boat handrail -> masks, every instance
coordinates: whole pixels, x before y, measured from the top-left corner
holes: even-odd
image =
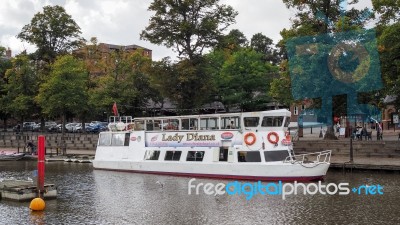
[[[299,163],[303,165],[304,164],[310,163],[308,159],[309,156],[316,156],[316,160],[312,161],[310,161],[313,163],[319,164],[320,163],[330,163],[331,154],[331,150],[323,150],[325,151],[311,153],[301,154],[296,155],[292,156],[289,156],[285,158],[284,163]]]

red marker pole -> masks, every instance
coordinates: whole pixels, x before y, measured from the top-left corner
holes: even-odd
[[[39,197],[42,195],[40,194],[44,192],[44,183],[45,165],[45,136],[41,135],[39,136],[38,137],[38,166],[37,164],[38,172],[37,187],[39,195]]]

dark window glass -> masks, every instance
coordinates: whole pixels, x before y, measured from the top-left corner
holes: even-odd
[[[261,158],[260,153],[259,151],[239,151],[238,154],[238,161],[241,162],[261,162]]]
[[[125,133],[125,137],[124,146],[129,146],[130,138],[130,133]]]
[[[181,153],[183,152],[179,151],[167,151],[165,156],[165,160],[168,161],[179,161],[180,159]]]
[[[228,148],[224,148],[222,147],[220,148],[219,157],[219,161],[225,161],[225,163],[228,159]]]
[[[145,160],[158,160],[160,153],[160,151],[148,150],[147,149],[145,156]]]
[[[265,116],[264,118],[263,116],[262,127],[281,127],[283,123],[284,117],[277,116],[273,117],[269,116]]]
[[[187,159],[185,160],[190,161],[203,161],[203,156],[204,158],[205,151],[188,151]]]
[[[289,155],[288,151],[286,150],[283,150],[279,151],[264,151],[265,161],[267,162],[278,161],[282,161],[286,159]]]
[[[244,117],[244,126],[247,127],[257,127],[259,123],[259,117]]]

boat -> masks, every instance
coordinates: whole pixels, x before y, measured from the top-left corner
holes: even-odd
[[[25,154],[23,153],[5,153],[3,150],[0,154],[0,161],[14,161],[19,160],[23,158],[24,158]]]
[[[144,117],[132,119],[132,117],[110,117],[109,130],[100,133],[93,165],[95,169],[142,173],[197,177],[249,180],[274,181],[310,181],[323,179],[326,174],[330,164],[331,151],[327,150],[309,154],[295,155],[291,138],[288,129],[291,113],[285,109],[252,112],[158,117]]]

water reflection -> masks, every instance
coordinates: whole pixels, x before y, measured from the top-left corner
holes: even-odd
[[[0,201],[0,224],[135,224],[399,224],[400,220],[397,214],[400,208],[399,174],[360,172],[349,174],[342,174],[341,172],[329,171],[325,184],[332,183],[349,182],[351,186],[366,184],[379,184],[384,185],[384,195],[368,196],[359,196],[355,194],[344,196],[335,195],[293,196],[288,196],[286,200],[282,200],[281,196],[254,196],[251,200],[247,201],[244,196],[208,196],[203,193],[188,195],[187,185],[190,178],[150,175],[93,170],[90,164],[55,162],[46,164],[46,183],[55,183],[58,187],[58,199],[46,201],[46,210],[40,214],[29,211],[29,203],[18,203],[6,201]],[[0,162],[0,178],[11,177],[22,178],[31,176],[37,165],[32,162]],[[229,181],[198,179],[197,182],[209,182],[215,184]]]
[[[45,212],[43,211],[31,211],[30,214],[30,223],[32,224],[39,225],[43,225],[46,223],[44,222]]]

